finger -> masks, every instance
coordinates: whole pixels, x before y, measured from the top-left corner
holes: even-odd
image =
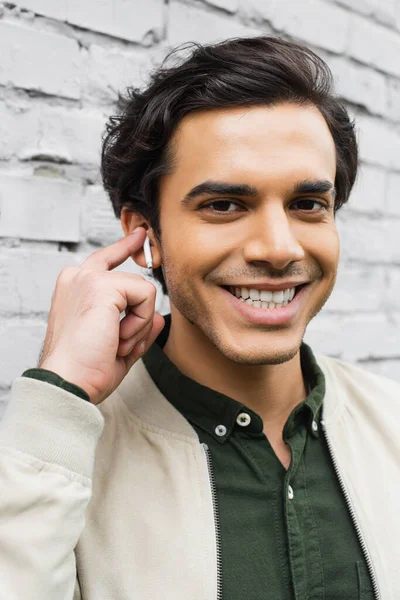
[[[96,278],[98,283],[98,293],[111,298],[114,305],[117,307],[120,314],[129,308],[129,312],[132,313],[131,321],[137,323],[137,330],[141,329],[153,318],[155,310],[155,304],[157,291],[155,285],[150,281],[139,275],[116,271],[107,273],[100,277],[92,271],[90,275]],[[135,322],[133,320],[136,316]]]
[[[82,263],[81,267],[85,269],[96,270],[111,270],[125,262],[132,254],[134,252],[142,247],[144,243],[146,231],[144,227],[138,227],[130,234],[112,244],[93,253]]]
[[[121,312],[129,307],[130,315],[130,326],[134,329],[135,325],[138,331],[152,320],[155,312],[156,292],[155,285],[151,282],[144,279],[140,280],[132,279],[128,276],[121,277],[121,282],[119,290],[122,291],[125,304],[119,307]]]
[[[149,336],[152,330],[153,322],[150,322],[147,326],[143,328],[139,331],[129,338],[124,340],[120,339],[117,354],[119,356],[126,356],[132,351],[135,346],[140,344],[141,341],[146,340]]]
[[[135,347],[129,355],[125,357],[125,361],[128,369],[142,356],[146,353],[146,352],[152,345],[155,341],[158,336],[161,332],[165,325],[165,320],[163,316],[158,313],[155,313],[153,323],[152,329],[150,334],[145,342],[144,347],[140,347],[140,343]]]
[[[149,329],[146,334],[150,334],[150,330],[149,328],[152,323],[147,324],[143,321],[143,326],[138,330],[137,316],[129,309],[126,315],[120,322],[120,326],[119,337],[121,341],[128,341],[135,337],[138,339],[138,335],[139,336],[143,337],[142,332],[145,329]]]

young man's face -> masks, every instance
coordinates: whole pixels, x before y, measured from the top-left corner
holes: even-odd
[[[190,115],[183,119],[173,140],[175,163],[173,172],[160,181],[160,214],[163,268],[171,302],[184,317],[196,325],[227,358],[241,364],[276,364],[293,358],[298,351],[307,325],[328,299],[334,285],[339,257],[339,243],[334,217],[334,184],[336,168],[335,146],[325,120],[315,107],[283,104],[274,107],[252,107],[209,111]],[[254,301],[245,298],[250,293]]]

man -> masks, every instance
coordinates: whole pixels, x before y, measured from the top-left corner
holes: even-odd
[[[196,48],[184,62],[158,70],[146,90],[129,90],[121,115],[110,119],[102,151],[102,178],[127,237],[89,256],[81,266],[65,269],[57,278],[40,365],[14,382],[13,396],[1,426],[0,576],[3,598],[67,600],[150,600],[334,599],[393,600],[399,597],[400,525],[397,513],[400,468],[399,417],[399,386],[349,364],[314,354],[302,341],[307,325],[324,305],[334,285],[340,252],[334,214],[347,200],[356,176],[358,154],[352,122],[332,91],[329,69],[311,50],[287,41],[260,36]],[[154,275],[170,298],[172,313],[164,318],[155,312],[155,286],[141,277],[112,271],[130,256],[144,268],[145,231],[150,238]]]

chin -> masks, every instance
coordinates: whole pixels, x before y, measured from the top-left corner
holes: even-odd
[[[291,342],[285,341],[279,342],[268,340],[268,334],[266,334],[266,342],[262,346],[258,345],[241,345],[241,346],[217,343],[216,345],[219,351],[227,358],[236,364],[253,366],[260,365],[276,365],[285,363],[292,360],[299,352],[302,342],[302,337],[296,341]],[[268,348],[264,347],[268,344]]]

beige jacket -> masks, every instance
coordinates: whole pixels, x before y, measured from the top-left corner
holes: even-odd
[[[47,383],[27,378],[18,378],[13,384],[13,396],[0,426],[0,598],[6,600],[217,600],[217,559],[212,494],[205,451],[192,427],[160,393],[140,359],[115,392],[98,407]],[[400,595],[400,385],[334,359],[317,355],[317,361],[325,373],[327,386],[323,415],[327,440],[375,575],[379,599],[398,600]]]

